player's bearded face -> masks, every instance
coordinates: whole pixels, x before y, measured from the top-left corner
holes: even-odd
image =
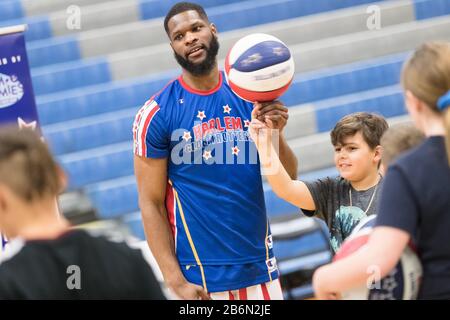
[[[206,56],[203,61],[196,63],[189,61],[189,59],[184,57],[180,55],[174,51],[174,55],[177,61],[183,69],[187,70],[190,73],[197,76],[205,75],[209,73],[215,65],[216,59],[218,52],[219,48],[219,44],[216,35],[215,37],[213,34],[208,46],[203,49],[206,51]]]

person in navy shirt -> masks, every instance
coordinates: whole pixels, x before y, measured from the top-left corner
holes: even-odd
[[[260,119],[270,119],[274,129],[282,130],[286,124],[288,116],[287,108],[280,102],[250,104],[233,93],[218,68],[217,57],[219,46],[216,27],[210,22],[203,8],[193,3],[178,3],[171,8],[165,19],[164,25],[176,59],[182,68],[182,74],[150,99],[137,113],[133,127],[135,172],[144,227],[149,246],[161,270],[167,285],[181,299],[282,299],[276,262],[272,249],[273,244],[265,206],[259,159],[253,141],[249,138],[248,129],[253,107],[258,109]],[[297,175],[297,160],[280,133],[279,143],[281,161],[293,178]]]
[[[410,241],[416,246],[423,269],[423,275],[419,290],[418,299],[450,299],[450,175],[449,158],[450,147],[448,143],[450,136],[450,42],[430,42],[421,46],[404,65],[402,75],[402,83],[405,93],[406,106],[416,127],[427,136],[423,143],[401,156],[389,166],[382,190],[376,224],[365,249],[336,262],[318,269],[313,278],[315,293],[319,299],[335,299],[345,290],[367,283],[367,279],[373,275],[367,273],[368,267],[378,266],[381,278],[386,276],[398,262],[405,248]]]

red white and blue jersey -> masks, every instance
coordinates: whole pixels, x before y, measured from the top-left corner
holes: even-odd
[[[248,128],[251,118],[252,105],[236,96],[224,80],[224,76],[221,72],[218,86],[209,91],[200,91],[190,88],[181,77],[169,83],[162,91],[151,98],[137,113],[133,127],[134,143],[134,153],[139,156],[154,158],[168,158],[168,180],[165,204],[175,242],[177,257],[183,272],[188,281],[201,285],[211,292],[239,289],[277,279],[278,271],[272,251],[272,238],[266,213],[259,160],[255,146],[249,135]]]

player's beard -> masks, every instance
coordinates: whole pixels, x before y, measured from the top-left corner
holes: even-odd
[[[204,60],[199,63],[195,63],[191,62],[175,52],[174,53],[175,58],[181,67],[193,75],[200,76],[208,74],[216,64],[216,59],[218,52],[219,48],[219,44],[217,38],[213,35],[208,47],[209,48],[203,47],[206,52],[206,56]]]

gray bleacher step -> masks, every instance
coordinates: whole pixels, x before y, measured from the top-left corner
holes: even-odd
[[[375,31],[366,31],[308,42],[289,46],[295,62],[296,72],[303,72],[377,57],[411,50],[424,41],[440,39],[446,40],[450,39],[450,16],[427,20],[415,21],[385,28]],[[114,79],[120,79],[155,72],[160,72],[173,69],[178,67],[168,43],[136,50],[110,55],[111,71]],[[228,53],[224,44],[218,58],[222,58]],[[219,66],[223,69],[224,59],[219,60]]]
[[[287,20],[223,33],[219,35],[221,47],[218,58],[224,59],[230,47],[239,39],[245,35],[260,32],[271,34],[278,37],[295,51],[295,45],[321,39],[327,41],[332,37],[345,35],[361,31],[367,31],[366,21],[368,16],[366,12],[367,6],[359,6],[328,13],[323,13],[311,16]],[[165,34],[153,32],[154,36],[159,38],[164,43],[111,54],[107,57],[111,64],[111,71],[113,79],[120,79],[173,69],[178,67]],[[104,50],[104,53],[118,50],[118,35],[108,30],[104,30],[96,36],[94,32],[81,36],[81,48],[86,56],[102,54],[102,52],[89,50]],[[397,1],[393,2],[379,3],[383,20],[383,27],[414,21],[413,8],[410,1]],[[296,72],[312,69],[306,65],[302,56],[296,55]],[[161,28],[161,20],[144,22],[148,27]],[[140,23],[128,27],[123,31],[136,33],[133,28],[144,25]],[[134,39],[138,35],[129,35],[129,39]],[[87,45],[87,40],[92,41],[92,45]],[[99,41],[106,41],[101,46]],[[223,59],[219,64],[223,67]],[[134,47],[129,45],[128,49]],[[109,41],[108,36],[112,37]]]
[[[85,32],[89,30],[94,30],[100,28],[105,28],[111,26],[120,25],[141,20],[139,9],[139,1],[135,0],[118,0],[91,4],[89,1],[86,6],[80,7],[80,13],[82,14],[80,17],[80,29],[75,28],[71,29],[67,27],[68,18],[70,17],[66,10],[56,12],[50,15],[49,20],[54,36],[60,36]]]
[[[381,56],[412,50],[423,42],[433,40],[450,40],[450,15],[437,18],[411,22],[384,28],[374,31],[367,31],[304,43],[295,45],[290,47],[296,66],[296,72],[304,72],[349,63],[370,59]]]
[[[110,2],[110,0],[22,0],[22,5],[27,17],[28,16],[31,16],[43,14],[47,14],[51,12],[62,10],[67,10],[67,8],[73,5],[81,7],[81,6],[92,5],[92,4]]]
[[[152,20],[158,21],[157,26],[152,23],[146,24],[144,19],[148,13],[147,11],[152,11],[152,16],[163,17],[167,10],[176,2],[175,0],[163,2],[164,1],[146,0],[116,0],[85,5],[81,7],[82,17],[82,24],[80,30],[71,30],[66,27],[68,15],[65,10],[56,12],[49,15],[49,20],[54,36],[60,36],[70,34],[76,32],[80,34],[82,38],[89,41],[92,33],[96,39],[110,36],[114,34],[129,36],[128,30],[147,30],[151,33],[139,34],[131,39],[124,37],[120,42],[126,50],[128,41],[142,41],[142,45],[160,43],[166,38],[164,30],[162,26],[163,22],[162,18],[156,18]],[[219,6],[226,2],[225,0],[219,1],[200,1],[199,4],[203,6],[208,11],[211,5],[215,6]],[[239,0],[232,0],[231,2],[236,2]],[[95,43],[91,43],[96,47]]]
[[[368,15],[366,11],[368,5],[364,5],[303,17],[247,28],[242,28],[231,32],[231,36],[225,36],[219,32],[222,48],[228,48],[244,34],[263,32],[272,34],[286,40],[286,44],[306,42],[317,39],[340,35],[357,31],[367,30],[366,22]],[[146,21],[142,21],[86,32],[80,33],[80,46],[84,57],[87,57],[158,44],[167,44],[168,39],[163,26],[163,18],[159,18]],[[407,22],[414,20],[414,9],[410,0],[402,0],[391,3],[379,3],[383,20],[383,26],[387,26]],[[214,23],[214,17],[210,21]]]

